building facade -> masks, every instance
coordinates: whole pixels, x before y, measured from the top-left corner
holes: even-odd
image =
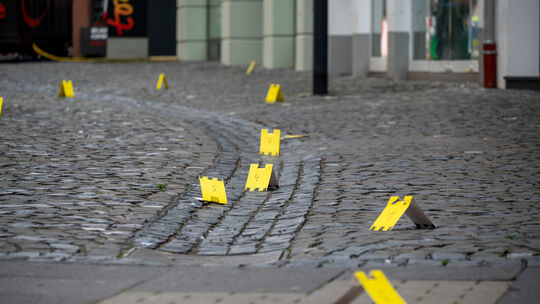
[[[268,68],[294,68],[298,70],[311,70],[312,60],[313,0],[177,0],[177,54],[180,60],[192,61],[205,60],[218,60],[227,65],[243,65],[255,61]]]
[[[540,2],[535,0],[328,0],[329,70],[331,76],[349,75],[364,76],[377,73],[396,79],[453,79],[483,82],[483,60],[482,43],[485,39],[486,1],[492,1],[494,5],[495,34],[497,73],[497,87],[506,88],[507,77],[540,77]],[[297,70],[311,70],[313,54],[313,0],[177,0],[177,55],[180,60],[192,61],[203,60],[217,60],[226,65],[247,65],[253,60],[267,68],[293,68]]]

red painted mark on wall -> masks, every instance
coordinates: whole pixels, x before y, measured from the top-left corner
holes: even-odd
[[[114,9],[113,7],[114,13],[114,19],[108,19],[107,23],[112,26],[115,27],[118,35],[121,36],[124,30],[129,30],[133,28],[134,24],[134,20],[131,16],[134,11],[133,5],[129,4],[129,0],[114,0],[113,3]],[[125,21],[125,23],[122,22]]]
[[[4,20],[6,17],[6,11],[4,6],[0,1],[0,20]]]
[[[45,17],[47,12],[50,5],[50,0],[47,0],[47,3],[45,8],[39,17],[35,18],[33,18],[29,16],[25,6],[25,2],[24,0],[20,0],[22,9],[23,18],[26,24],[31,28],[39,26]]]

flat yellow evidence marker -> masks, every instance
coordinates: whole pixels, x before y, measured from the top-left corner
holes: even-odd
[[[406,304],[406,303],[393,287],[381,270],[372,270],[368,277],[363,271],[355,271],[353,278],[353,283],[350,289],[332,304],[348,304],[353,303],[355,299],[366,291],[375,304]]]
[[[284,100],[283,94],[281,88],[279,84],[271,84],[267,93],[266,100],[267,103],[273,103],[276,101],[278,101],[283,102]]]
[[[384,274],[381,270],[372,270],[369,274],[369,278],[365,273],[361,271],[357,271],[354,275],[371,298],[376,304],[407,304],[396,291],[390,283]]]
[[[246,71],[246,75],[250,75],[252,72],[256,64],[256,61],[251,61],[250,65],[249,66]]]
[[[268,129],[262,129],[260,139],[260,153],[265,155],[269,154],[272,155],[279,156],[280,150],[280,129],[274,129],[272,133],[268,133]]]
[[[227,201],[225,188],[223,180],[219,180],[216,178],[209,179],[208,177],[199,177],[203,201],[209,202],[213,202],[226,205]]]
[[[417,228],[435,228],[435,225],[431,222],[414,201],[413,196],[406,196],[403,201],[397,196],[392,196],[389,200],[386,207],[373,224],[369,230],[381,231],[390,231],[398,221],[404,213],[416,224]]]
[[[259,164],[251,164],[247,179],[246,184],[244,189],[249,189],[249,191],[255,191],[256,188],[259,191],[265,191],[269,188],[276,188],[278,185],[277,180],[273,171],[273,164],[266,164],[264,168],[259,168]]]
[[[0,120],[1,118],[1,113],[3,101],[3,97],[0,97]]]
[[[74,98],[74,93],[72,81],[71,80],[67,81],[66,80],[62,80],[62,81],[58,95],[60,97]]]
[[[162,86],[164,85],[166,90],[167,88],[168,90],[168,84],[164,73],[160,73],[159,76],[158,81],[156,85],[156,90],[161,90]]]
[[[292,139],[306,137],[310,135],[285,135],[285,136],[280,139]]]

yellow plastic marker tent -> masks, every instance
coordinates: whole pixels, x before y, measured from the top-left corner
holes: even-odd
[[[279,84],[271,84],[267,93],[266,100],[267,103],[273,103],[276,101],[278,101],[283,102],[284,100],[283,94],[281,88]]]
[[[219,203],[220,204],[227,204],[226,192],[223,180],[219,180],[216,178],[209,179],[208,177],[199,177],[200,185],[203,198],[203,201]]]
[[[413,196],[406,196],[403,201],[397,196],[391,196],[386,207],[370,228],[370,230],[380,231],[378,230],[387,231],[391,230],[404,213],[416,224],[417,228],[435,228],[435,225],[431,222],[414,201]]]
[[[60,97],[74,98],[74,93],[72,81],[71,80],[67,81],[66,80],[62,80],[62,81],[58,95]]]
[[[251,61],[251,62],[247,70],[246,71],[246,75],[250,75],[252,72],[256,64],[256,61]]]
[[[260,139],[260,153],[265,155],[269,154],[272,155],[279,156],[280,150],[280,129],[274,129],[272,133],[268,133],[268,129],[262,129]]]
[[[3,101],[3,99],[4,98],[0,97],[0,119],[1,117],[1,113]]]
[[[361,271],[355,272],[355,276],[371,298],[376,304],[407,304],[395,290],[381,270],[374,270],[369,273],[369,278],[365,273]]]
[[[168,90],[168,85],[167,80],[164,73],[160,73],[159,76],[158,81],[156,85],[156,90],[161,90],[162,86],[164,85],[166,90],[167,88]]]
[[[256,188],[259,191],[265,191],[269,188],[276,188],[278,185],[277,180],[273,171],[273,164],[266,164],[264,168],[259,168],[259,164],[251,164],[247,179],[246,184],[244,189],[249,189],[249,191],[255,191]]]
[[[356,298],[366,291],[375,304],[407,304],[405,302],[393,287],[381,270],[372,270],[368,277],[364,272],[360,271],[355,272],[354,274],[352,287],[342,296],[338,300],[333,303],[335,304],[349,304],[354,302]]]

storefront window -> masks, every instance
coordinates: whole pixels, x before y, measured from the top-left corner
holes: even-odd
[[[478,0],[417,0],[413,2],[412,10],[413,22],[412,26],[413,30],[413,59],[418,60],[466,60],[478,58],[479,54],[478,21]]]
[[[372,34],[372,57],[381,57],[386,58],[388,53],[387,44],[388,33],[386,13],[386,0],[372,0],[372,17],[371,22]]]

